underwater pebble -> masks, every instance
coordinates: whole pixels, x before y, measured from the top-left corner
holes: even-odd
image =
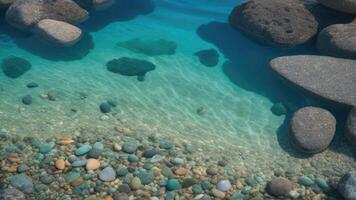
[[[83,145],[76,150],[75,153],[77,156],[81,156],[88,153],[92,148],[92,146],[88,144],[84,144],[86,145]]]
[[[89,159],[88,159],[86,163],[86,169],[89,170],[95,170],[99,168],[100,166],[100,161],[96,159],[91,159],[93,158]]]
[[[110,166],[105,168],[99,173],[99,176],[100,180],[101,180],[105,182],[109,182],[115,180],[116,176],[116,174],[115,170],[111,167]]]
[[[56,168],[60,170],[64,170],[65,168],[65,161],[63,159],[59,159],[57,160],[56,160],[55,164]]]
[[[27,95],[23,97],[22,98],[22,103],[26,105],[31,105],[32,103],[32,96],[31,95]]]
[[[224,192],[228,191],[228,190],[232,187],[230,181],[228,180],[221,180],[223,181],[219,181],[216,186],[216,190],[217,189]]]

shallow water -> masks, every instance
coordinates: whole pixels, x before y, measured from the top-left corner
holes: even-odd
[[[105,11],[96,11],[88,21],[80,25],[88,34],[78,45],[70,50],[46,48],[30,36],[18,32],[2,23],[0,30],[0,58],[15,55],[29,60],[33,65],[32,69],[17,79],[10,79],[0,72],[0,115],[1,127],[4,132],[8,131],[22,135],[37,135],[42,138],[74,134],[104,135],[115,136],[114,127],[126,128],[135,133],[144,134],[156,134],[185,141],[205,150],[213,157],[227,156],[233,163],[238,163],[255,172],[271,173],[271,169],[293,165],[322,160],[322,166],[326,169],[333,168],[335,164],[325,165],[329,161],[339,160],[341,171],[346,171],[355,166],[352,157],[353,152],[342,141],[331,150],[307,159],[302,159],[290,147],[286,139],[285,116],[277,116],[270,111],[273,103],[282,102],[289,107],[289,114],[301,106],[314,103],[297,92],[287,87],[271,73],[268,67],[269,60],[279,55],[304,54],[315,54],[315,49],[307,45],[291,50],[279,50],[262,46],[251,41],[227,24],[228,14],[238,1],[226,0],[197,0],[193,1],[177,0],[173,1],[165,0],[149,1],[145,0],[125,1]],[[148,73],[142,83],[135,78],[112,73],[106,70],[105,64],[110,60],[124,56],[148,60],[156,65],[156,69]],[[154,40],[163,39],[176,42],[178,47],[174,55],[147,56],[116,45],[135,38]],[[214,47],[220,54],[219,64],[212,68],[201,65],[194,52]],[[108,99],[118,100],[118,105],[107,120],[103,120],[98,105]],[[21,97],[30,93],[34,98],[32,106],[26,106],[21,103]],[[58,97],[58,101],[50,101],[39,97],[50,91]],[[25,88],[28,82],[36,82],[41,86],[33,89]],[[204,112],[201,116],[196,112],[199,107],[204,107]],[[71,109],[79,110],[75,114]]]

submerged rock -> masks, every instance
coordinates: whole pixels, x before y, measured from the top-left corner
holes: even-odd
[[[17,188],[23,192],[26,193],[32,193],[34,190],[34,186],[31,178],[23,173],[19,174],[11,176],[10,181],[10,182],[12,186]]]
[[[214,49],[208,49],[206,50],[202,50],[195,53],[196,57],[197,55],[199,59],[201,64],[206,65],[204,66],[212,67],[217,65],[219,61],[219,56],[218,52]]]
[[[232,26],[238,29],[260,42],[276,46],[288,47],[304,43],[311,39],[311,38],[317,34],[318,27],[318,23],[308,9],[304,6],[302,2],[293,0],[266,0],[262,1],[256,0],[251,0],[236,7],[232,12],[229,18],[229,21]]]
[[[105,102],[103,103],[101,103],[99,107],[101,112],[103,113],[107,113],[111,112],[111,105],[109,103]]]
[[[39,22],[34,26],[33,31],[37,37],[51,44],[61,46],[71,46],[78,42],[80,40],[82,33],[81,29],[68,23],[61,21],[54,20],[48,19],[44,19]]]
[[[29,88],[35,88],[40,86],[38,84],[34,82],[31,82],[27,84],[26,87]]]
[[[32,96],[31,95],[27,95],[23,97],[22,98],[22,103],[26,105],[31,105],[32,103]]]
[[[271,108],[271,112],[276,115],[279,116],[287,114],[287,109],[284,104],[280,103],[275,103]]]
[[[356,0],[323,0],[319,0],[317,1],[323,5],[336,10],[343,12],[349,13],[356,14]]]
[[[356,171],[352,171],[347,173],[340,179],[340,180],[338,184],[338,189],[341,195],[347,200],[356,200]]]
[[[29,29],[43,19],[51,19],[60,21],[64,21],[72,24],[78,22],[82,21],[86,19],[88,15],[87,11],[79,7],[74,1],[70,0],[17,0],[9,7],[6,13],[6,21],[11,25],[17,28],[24,30]]]
[[[116,176],[116,174],[115,170],[111,167],[110,166],[105,168],[99,173],[99,176],[100,180],[101,180],[105,182],[109,182],[115,180]]]
[[[332,25],[324,29],[320,32],[318,37],[317,44],[318,49],[321,54],[326,55],[337,57],[344,58],[356,59],[356,23],[352,23],[348,24],[338,24]]]
[[[293,188],[293,187],[289,180],[288,180],[284,178],[275,178],[267,184],[267,192],[272,195],[275,196],[287,196],[289,193]]]
[[[117,44],[119,46],[127,49],[134,52],[144,54],[150,56],[169,55],[174,55],[177,47],[177,45],[175,42],[163,39],[155,40],[144,40],[139,38],[135,38],[124,42],[121,42]]]
[[[314,107],[304,107],[296,112],[293,116],[290,123],[290,136],[293,144],[299,149],[304,152],[309,153],[317,153],[322,151],[326,149],[330,144],[333,139],[335,133],[336,127],[336,120],[332,114],[326,110],[320,108]]]
[[[347,136],[349,142],[355,145],[356,145],[356,108],[353,108],[350,112],[347,119],[346,124],[345,130],[346,138]]]
[[[110,72],[117,73],[122,75],[131,76],[136,76],[141,77],[145,76],[146,73],[155,69],[155,65],[150,62],[143,60],[133,58],[123,57],[119,59],[114,59],[106,63],[107,68]]]
[[[17,78],[24,74],[26,72],[31,69],[32,66],[30,62],[22,58],[14,56],[11,56],[4,59],[3,59],[1,67],[6,76],[10,77],[11,78]]]
[[[0,10],[2,10],[7,9],[10,5],[16,1],[17,0],[0,0]]]
[[[294,84],[299,88],[301,88],[317,96],[337,103],[342,105],[351,106],[356,106],[356,65],[356,61],[352,60],[322,56],[307,56],[302,55],[298,56],[290,56],[280,57],[272,60],[270,64],[273,70],[286,79]]]

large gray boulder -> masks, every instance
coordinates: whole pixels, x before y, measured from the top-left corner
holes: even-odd
[[[350,142],[354,145],[356,145],[356,108],[353,108],[350,112],[347,119],[346,123],[345,132],[346,136]]]
[[[7,8],[14,2],[16,1],[14,0],[0,0],[0,10],[6,9]]]
[[[356,200],[356,171],[352,171],[347,173],[340,179],[340,180],[338,184],[338,189],[341,195],[347,200]]]
[[[272,60],[270,64],[273,70],[282,77],[290,82],[294,85],[317,96],[342,105],[346,105],[348,107],[352,107],[356,106],[356,61],[353,60],[323,56],[300,55],[298,56],[290,56],[280,57]]]
[[[318,0],[321,4],[330,8],[343,12],[349,13],[356,14],[356,0]]]
[[[319,34],[317,42],[317,47],[321,54],[326,55],[337,57],[345,58],[356,59],[356,23],[350,23],[348,24],[338,24],[332,25],[322,30]]]
[[[306,8],[302,2],[293,0],[250,0],[234,8],[229,18],[229,21],[232,26],[240,30],[249,36],[263,43],[276,46],[292,46],[304,43],[316,35],[318,28],[318,24],[311,12]]]
[[[44,19],[39,22],[34,26],[33,31],[37,37],[38,36],[41,39],[50,43],[51,44],[62,46],[71,46],[75,44],[76,42],[80,40],[82,32],[78,27],[72,25],[62,21],[58,21],[50,19]]]
[[[290,124],[290,128],[289,132],[292,143],[301,151],[307,153],[317,153],[322,151],[326,149],[330,144],[333,139],[335,133],[336,127],[336,120],[332,114],[326,110],[320,108],[314,107],[304,107],[293,114]]]
[[[6,21],[11,25],[22,30],[26,30],[30,28],[36,24],[43,19],[52,19],[60,21],[64,21],[73,24],[85,20],[88,16],[88,12],[77,5],[74,1],[70,0],[17,0],[9,7],[6,13]]]

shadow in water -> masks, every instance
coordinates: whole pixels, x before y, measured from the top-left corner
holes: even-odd
[[[291,116],[297,109],[306,106],[317,106],[325,108],[331,111],[338,118],[338,130],[335,138],[330,148],[333,151],[345,154],[354,158],[354,152],[350,151],[350,148],[339,148],[346,144],[343,138],[342,133],[344,121],[345,110],[333,110],[333,107],[317,99],[312,98],[303,92],[298,92],[288,84],[278,78],[270,68],[269,63],[271,59],[281,56],[303,54],[310,55],[317,54],[313,40],[307,44],[291,49],[278,49],[273,47],[263,46],[250,40],[244,35],[230,26],[229,24],[220,22],[210,22],[210,23],[202,25],[197,29],[197,34],[204,40],[215,45],[224,56],[227,61],[222,66],[224,74],[236,85],[244,89],[264,96],[274,103],[280,102],[287,106],[288,113],[284,122],[277,131],[278,141],[281,147],[289,154],[294,157],[301,158],[307,158],[311,156],[297,152],[289,142],[288,137],[288,127]]]
[[[151,0],[115,0],[113,4],[106,9],[100,10],[90,10],[90,18],[86,21],[80,25],[83,29],[91,32],[95,32],[113,22],[120,21],[127,21],[133,19],[139,15],[145,15],[150,13],[154,11],[155,7],[155,3]]]
[[[0,35],[8,36],[18,47],[32,53],[45,59],[56,61],[64,60],[65,61],[82,59],[84,57],[94,48],[94,43],[90,32],[98,31],[110,23],[117,21],[125,21],[133,19],[138,15],[151,13],[155,7],[153,0],[116,0],[112,6],[104,10],[97,11],[93,9],[90,13],[90,18],[86,21],[78,26],[83,30],[84,34],[82,38],[78,43],[71,47],[58,47],[47,44],[38,40],[30,33],[24,33],[12,27],[5,22],[4,17],[4,13],[0,13]]]

